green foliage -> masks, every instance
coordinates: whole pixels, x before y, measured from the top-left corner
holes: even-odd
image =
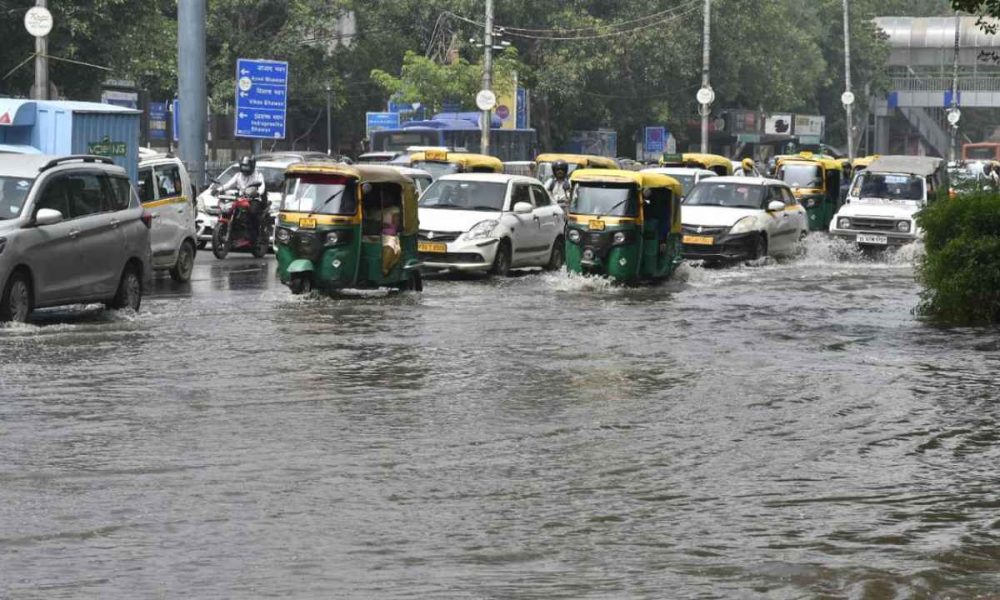
[[[939,200],[922,211],[918,217],[918,223],[925,232],[926,255],[919,266],[918,277],[925,287],[919,312],[933,321],[949,325],[976,325],[1000,323],[1000,194],[986,192],[961,194],[953,200]]]

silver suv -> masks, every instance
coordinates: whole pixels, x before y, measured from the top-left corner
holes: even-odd
[[[0,321],[27,321],[34,308],[103,301],[108,308],[138,310],[145,284],[151,278],[150,237],[151,216],[144,211],[125,171],[106,158],[93,156],[8,155],[0,159]]]

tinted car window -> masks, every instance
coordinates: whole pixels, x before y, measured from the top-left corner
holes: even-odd
[[[132,198],[132,189],[128,179],[121,177],[111,177],[107,179],[111,194],[111,208],[116,211],[125,210],[129,208]]]
[[[25,178],[9,177],[0,177],[0,220],[15,218],[20,215],[21,209],[33,182],[33,180]]]
[[[539,207],[547,206],[551,205],[551,198],[547,191],[543,188],[541,186],[533,185],[531,189],[532,189],[535,201],[535,205]]]
[[[66,220],[72,217],[69,208],[69,200],[67,194],[68,183],[66,177],[57,177],[47,183],[35,207],[36,211],[42,209],[50,209],[59,211]]]
[[[72,218],[82,217],[110,210],[112,204],[106,197],[100,179],[96,173],[81,173],[67,176],[68,189]]]
[[[155,201],[155,195],[152,169],[148,169],[139,170],[138,185],[138,192],[141,202],[144,203]]]
[[[511,211],[517,203],[524,202],[532,205],[532,201],[528,186],[526,185],[515,184],[512,189],[511,196],[510,207]]]

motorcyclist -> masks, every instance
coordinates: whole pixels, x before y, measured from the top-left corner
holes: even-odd
[[[748,177],[760,177],[760,174],[757,170],[754,160],[747,156],[746,158],[742,159],[739,171],[737,175]]]
[[[569,203],[569,195],[570,185],[568,177],[569,171],[567,163],[562,160],[558,160],[552,163],[553,176],[546,182],[546,188],[550,193],[554,201],[561,207],[565,209]]]
[[[224,183],[215,191],[215,195],[231,190],[235,190],[239,193],[250,186],[257,185],[254,193],[259,194],[260,201],[251,201],[251,209],[247,215],[247,229],[250,245],[255,247],[259,231],[261,215],[264,211],[264,206],[266,197],[266,184],[262,173],[256,170],[256,159],[251,155],[245,155],[240,158],[239,165],[239,172],[232,177],[229,181]]]

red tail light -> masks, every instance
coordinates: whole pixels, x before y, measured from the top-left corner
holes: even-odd
[[[153,214],[144,211],[140,218],[141,222],[148,228],[146,229],[151,229],[153,220]]]

